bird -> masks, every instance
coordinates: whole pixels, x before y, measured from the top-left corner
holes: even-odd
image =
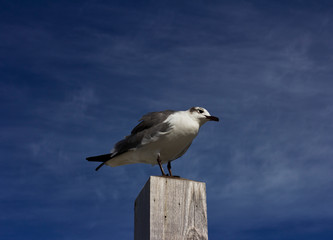
[[[219,121],[219,118],[211,115],[205,108],[199,107],[191,107],[190,109],[183,111],[166,110],[157,112],[151,112],[142,116],[138,125],[134,127],[130,134],[123,139],[116,143],[110,153],[85,158],[92,162],[101,162],[96,171],[105,165],[113,167],[130,164],[143,163],[155,165],[158,164],[161,171],[162,176],[168,176],[173,177],[171,169],[171,162],[180,157],[187,151],[194,139],[198,134],[200,127],[208,121]],[[162,164],[167,164],[168,174],[165,173]]]

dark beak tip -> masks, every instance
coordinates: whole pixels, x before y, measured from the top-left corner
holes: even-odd
[[[211,121],[217,121],[218,123],[219,119],[220,118],[213,116],[207,116],[207,118]]]

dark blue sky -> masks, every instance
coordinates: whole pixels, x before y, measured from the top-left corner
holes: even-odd
[[[222,120],[218,123],[207,123],[187,153],[173,164],[173,172],[181,177],[207,182],[209,239],[242,240],[333,239],[333,93],[333,30],[332,1],[13,1],[1,1],[0,16],[0,88],[1,94],[0,239],[81,239],[133,239],[134,200],[150,175],[160,175],[159,168],[148,165],[132,165],[115,168],[106,167],[97,172],[93,171],[97,164],[86,162],[85,157],[109,152],[116,141],[127,135],[144,113],[168,109],[184,110],[194,106],[203,106]]]

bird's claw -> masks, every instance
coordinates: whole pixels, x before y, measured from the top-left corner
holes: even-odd
[[[163,177],[176,178],[182,178],[179,176],[172,175],[166,174],[161,176]]]

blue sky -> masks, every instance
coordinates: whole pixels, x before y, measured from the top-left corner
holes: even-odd
[[[213,239],[239,240],[314,239],[333,239],[333,147],[333,84],[332,80],[333,70],[333,4],[329,1],[17,1],[1,1],[0,16],[0,84],[1,98],[0,233],[0,239],[133,239],[134,200],[150,175],[160,175],[159,168],[148,165],[132,165],[115,168],[106,167],[97,172],[93,171],[97,164],[86,162],[85,157],[108,152],[118,140],[127,135],[144,113],[169,109],[184,110],[194,106],[203,106],[222,120],[218,123],[207,123],[184,156],[173,163],[173,173],[185,178],[207,182],[209,237]]]

